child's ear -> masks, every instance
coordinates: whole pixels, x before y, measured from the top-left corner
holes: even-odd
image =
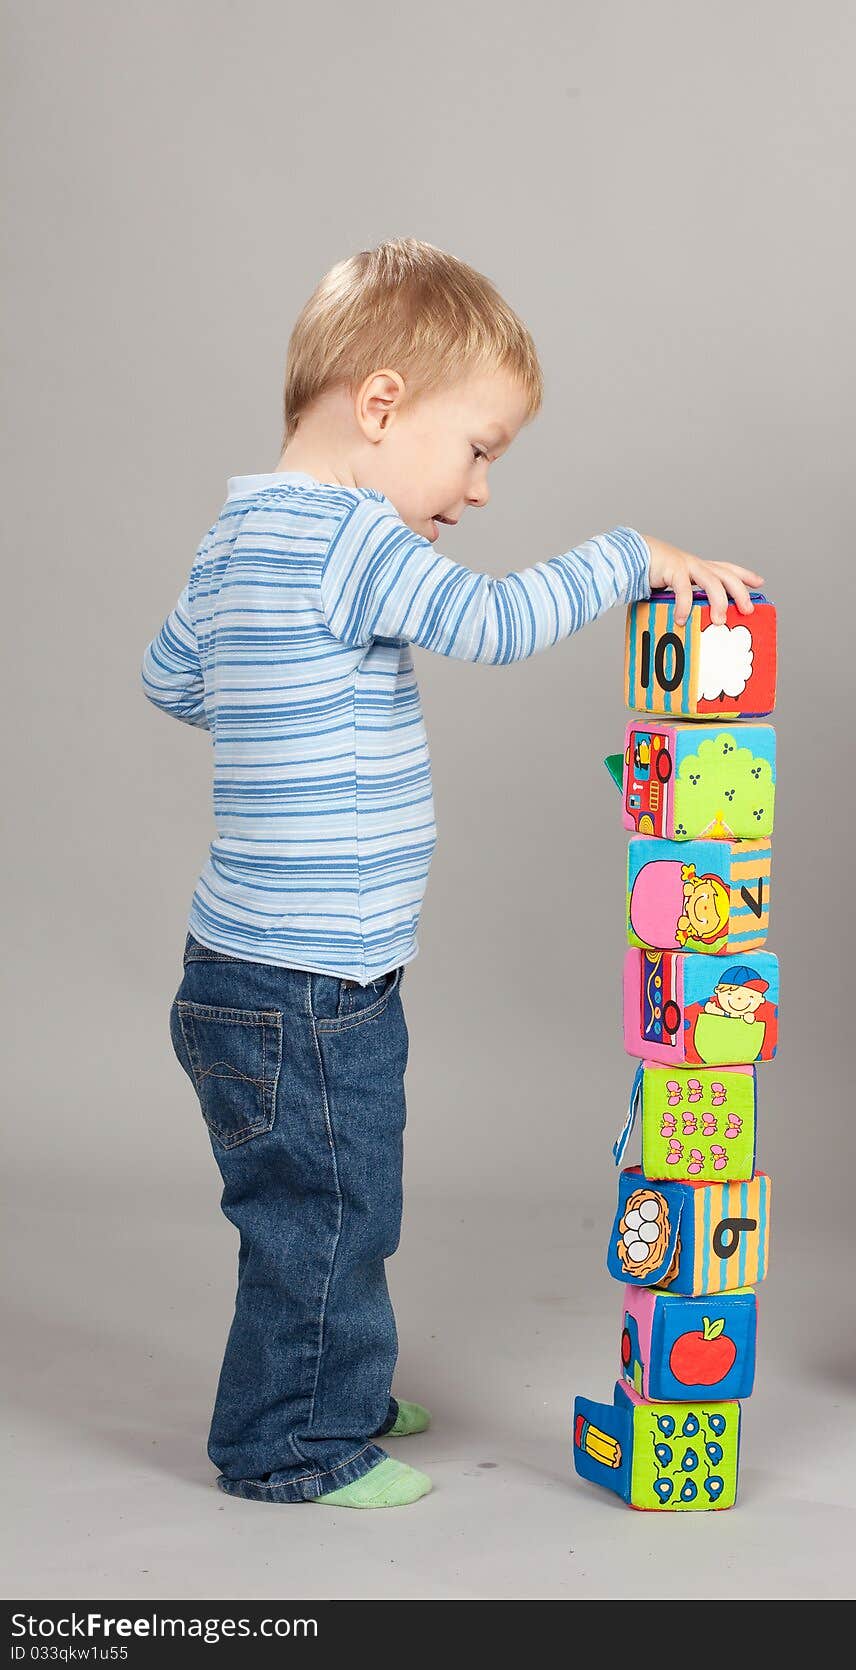
[[[357,394],[355,402],[355,417],[366,438],[377,442],[387,430],[394,415],[404,398],[405,384],[400,375],[392,370],[384,368],[370,374],[364,381]]]

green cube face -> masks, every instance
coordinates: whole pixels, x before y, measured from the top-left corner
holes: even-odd
[[[657,1511],[707,1511],[733,1507],[737,1489],[741,1405],[737,1400],[692,1402],[647,1401],[623,1380],[615,1386],[612,1406],[580,1397],[574,1401],[573,1454],[575,1471],[583,1478],[607,1488],[635,1509]]]
[[[640,834],[677,842],[706,840],[757,841],[772,835],[776,778],[775,730],[765,724],[703,725],[634,718],[626,728],[623,770],[624,826]]]
[[[708,1408],[696,1403],[644,1403],[630,1388],[625,1389],[627,1399],[633,1406],[633,1444],[630,1501],[634,1508],[658,1511],[703,1511],[730,1508],[736,1500],[740,1420],[739,1402],[712,1403]]]
[[[647,1177],[658,1180],[721,1182],[748,1180],[754,1176],[756,1075],[752,1067],[730,1068],[670,1069],[643,1062],[641,1081],[642,1128],[642,1169]]]

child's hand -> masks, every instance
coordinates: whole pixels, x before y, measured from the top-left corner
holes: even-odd
[[[754,608],[749,593],[749,585],[756,587],[763,584],[763,576],[728,562],[708,562],[654,538],[643,535],[651,553],[650,582],[652,590],[667,588],[674,590],[676,601],[676,625],[684,626],[692,607],[694,584],[707,592],[713,624],[724,624],[730,595],[742,614],[750,614]]]

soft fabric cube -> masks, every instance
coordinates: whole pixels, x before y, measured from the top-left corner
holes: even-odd
[[[626,1123],[613,1149],[616,1164],[620,1164],[637,1119],[641,1124],[642,1171],[648,1178],[692,1182],[750,1180],[755,1172],[757,1083],[753,1067],[694,1068],[666,1068],[648,1060],[640,1065],[634,1078]]]
[[[701,725],[690,723],[647,722],[631,719],[626,731],[622,774],[623,826],[638,833],[679,841],[704,839],[727,840],[756,840],[772,835],[776,778],[775,731],[769,724]]]
[[[607,1256],[607,1269],[616,1280],[635,1286],[656,1286],[677,1294],[692,1295],[724,1292],[759,1284],[766,1274],[769,1239],[770,1179],[759,1171],[750,1181],[694,1184],[650,1180],[637,1166],[624,1169],[619,1177],[618,1204]]]
[[[675,597],[673,592],[658,592],[655,597],[628,606],[625,645],[625,700],[627,707],[648,713],[710,719],[766,715],[774,710],[776,689],[776,610],[762,592],[751,592],[754,613],[744,616],[733,602],[729,603],[724,624],[713,624],[707,594],[696,592],[686,625],[677,626]]]
[[[703,954],[629,949],[626,954],[624,968],[624,1044],[628,1054],[671,1065],[749,1065],[774,1059],[778,1034],[779,974],[777,956],[768,952],[752,952],[746,962],[710,957]]]
[[[769,840],[736,842],[721,840],[676,842],[635,835],[628,844],[627,909],[627,936],[629,944],[643,948],[686,951],[710,955],[730,955],[762,947],[766,942],[769,924],[771,845]]]
[[[575,1469],[579,1476],[612,1490],[635,1509],[658,1511],[697,1511],[732,1507],[736,1498],[739,1459],[740,1405],[737,1401],[694,1403],[648,1403],[620,1382],[615,1386],[613,1406],[578,1397],[574,1402],[573,1451]]]
[[[642,1399],[683,1401],[695,1398],[725,1399],[749,1397],[754,1385],[757,1323],[757,1297],[752,1287],[712,1296],[686,1297],[649,1287],[625,1287],[620,1352],[620,1376]]]

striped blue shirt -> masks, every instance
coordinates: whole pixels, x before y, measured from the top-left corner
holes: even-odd
[[[522,659],[568,636],[612,606],[649,596],[649,550],[639,534],[622,526],[569,552],[500,579],[459,566],[406,526],[381,491],[334,486],[295,471],[232,477],[223,509],[198,549],[186,587],[143,657],[142,680],[145,696],[176,718],[211,731],[214,749],[213,797],[216,834],[190,904],[188,928],[202,943],[235,956],[368,982],[418,955],[417,927],[436,835],[428,744],[410,644],[472,662],[503,664]]]

